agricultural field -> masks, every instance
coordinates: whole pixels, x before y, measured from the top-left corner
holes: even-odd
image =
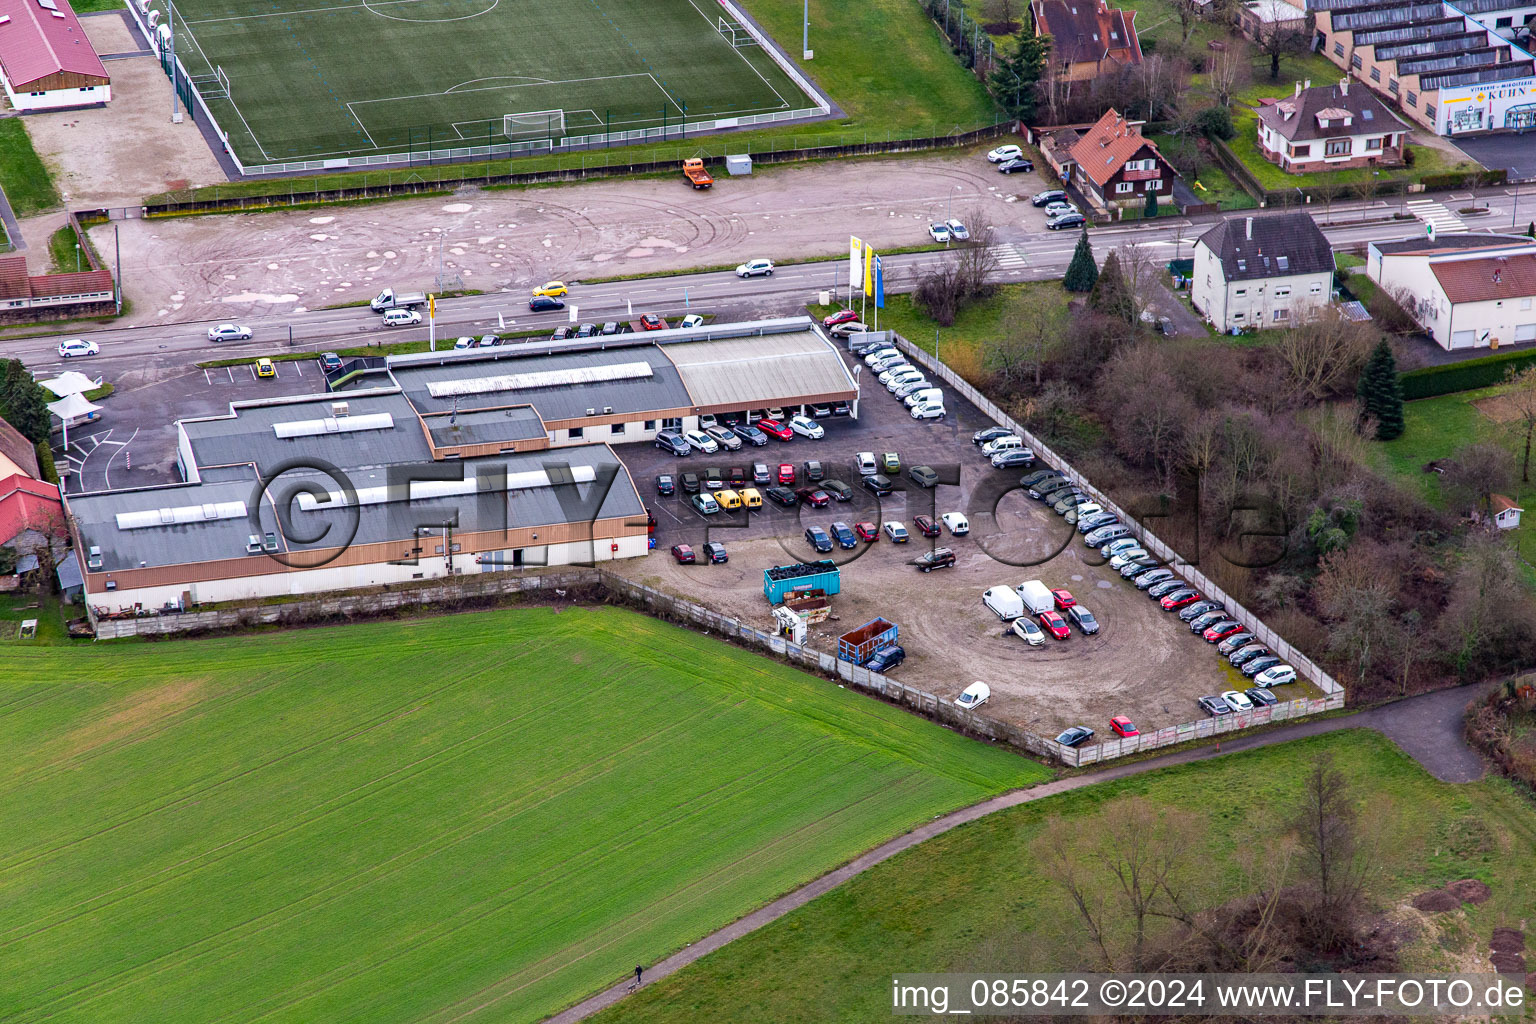
[[[944,811],[1047,776],[1043,768],[776,663],[621,609],[522,609],[160,644],[0,648],[0,744],[7,752],[0,801],[0,1003],[8,1019],[95,1022],[536,1020],[701,936],[864,850]]]
[[[1496,778],[1462,786],[1439,783],[1378,733],[1348,730],[1092,786],[987,816],[905,851],[772,924],[645,988],[594,1019],[599,1024],[660,1024],[683,1020],[738,1020],[740,1007],[751,1007],[755,1024],[825,1020],[856,1024],[890,1020],[890,977],[907,972],[1053,970],[1079,966],[1085,957],[1065,893],[1043,873],[1034,845],[1052,819],[1063,819],[1087,845],[1094,817],[1120,797],[1140,796],[1154,807],[1196,816],[1187,839],[1197,851],[1199,904],[1210,907],[1232,897],[1243,874],[1255,867],[1243,850],[1264,839],[1296,805],[1299,783],[1319,753],[1329,752],[1358,797],[1383,810],[1378,838],[1383,856],[1374,907],[1401,940],[1402,969],[1487,971],[1490,934],[1496,927],[1522,928],[1536,911],[1530,877],[1536,869],[1536,814],[1510,783]],[[1489,884],[1488,901],[1435,915],[1411,907],[1412,898],[1467,877]]]

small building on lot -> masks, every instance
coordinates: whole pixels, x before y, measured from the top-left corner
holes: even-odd
[[[67,0],[0,0],[0,82],[13,109],[25,112],[106,104],[111,98],[110,78]]]
[[[1112,108],[1080,138],[1070,151],[1072,182],[1093,205],[1105,210],[1145,203],[1147,194],[1156,194],[1161,199],[1171,196],[1177,172],[1160,153],[1155,143],[1142,135],[1140,123],[1129,121]]]
[[[42,275],[29,275],[25,256],[0,256],[0,320],[26,321],[113,313],[115,309],[115,287],[111,272],[105,268],[73,273]]]
[[[1454,351],[1536,341],[1536,241],[1524,236],[1451,234],[1383,243],[1372,243],[1368,252],[1367,275],[1400,303],[1443,348]]]
[[[1191,284],[1191,304],[1222,332],[1252,328],[1283,327],[1304,319],[1331,301],[1334,260],[1331,246],[1311,216],[1301,211],[1225,220],[1202,235],[1196,244]]]
[[[1306,31],[1309,23],[1308,13],[1301,7],[1283,0],[1247,0],[1237,10],[1239,28],[1248,39],[1255,41],[1270,38],[1269,33],[1276,31],[1289,33]]]
[[[1036,36],[1049,36],[1051,45],[1049,60],[1052,72],[1059,80],[1070,82],[1088,81],[1142,63],[1142,53],[1135,26],[1136,12],[1110,8],[1104,0],[1031,0],[1030,9],[1032,26]]]
[[[1315,87],[1297,82],[1293,96],[1258,107],[1257,140],[1262,155],[1289,173],[1396,165],[1403,163],[1403,147],[1408,128],[1370,91],[1357,85],[1352,90],[1348,77],[1335,84]]]
[[[1519,527],[1523,509],[1516,505],[1513,500],[1502,494],[1491,495],[1494,524],[1497,529],[1514,529]]]

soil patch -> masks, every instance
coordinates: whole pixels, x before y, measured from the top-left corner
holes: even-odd
[[[1484,882],[1474,879],[1466,879],[1449,883],[1445,889],[1464,902],[1476,905],[1483,903],[1491,896],[1491,888]]]
[[[1522,931],[1510,928],[1495,928],[1492,934],[1490,945],[1491,950],[1495,952],[1515,953],[1521,952],[1526,948],[1525,937]]]
[[[1519,416],[1514,399],[1509,395],[1496,395],[1477,400],[1471,403],[1481,413],[1489,419],[1497,423],[1504,423],[1514,421]]]
[[[1496,971],[1501,974],[1526,974],[1526,965],[1524,957],[1517,953],[1495,953],[1489,958]]]
[[[1441,889],[1420,894],[1413,899],[1412,904],[1414,908],[1427,913],[1438,913],[1457,909],[1461,905],[1461,901],[1453,894],[1447,890]]]

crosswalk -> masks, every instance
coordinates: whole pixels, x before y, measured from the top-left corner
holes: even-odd
[[[1020,270],[1029,266],[1029,259],[1022,244],[1014,243],[995,245],[993,248],[999,268],[1006,270]]]
[[[1467,225],[1454,213],[1438,201],[1426,199],[1408,201],[1407,206],[1410,212],[1418,219],[1428,224],[1432,224],[1437,233],[1462,232],[1467,230]]]

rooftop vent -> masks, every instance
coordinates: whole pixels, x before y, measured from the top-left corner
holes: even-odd
[[[100,546],[91,546],[88,551],[87,568],[92,569],[98,569],[102,568],[103,564],[102,552]]]
[[[345,416],[349,414],[349,403],[345,402],[332,402],[331,407],[332,415],[336,417]]]
[[[257,534],[248,535],[246,549],[247,553],[254,554],[260,553],[262,549],[262,537]]]
[[[613,411],[613,407],[609,406],[605,406],[603,410],[604,414],[611,414]]]
[[[37,0],[39,6],[47,10],[54,11],[58,10],[56,3],[52,0]]]
[[[596,414],[595,408],[586,408],[586,416],[592,416]]]

